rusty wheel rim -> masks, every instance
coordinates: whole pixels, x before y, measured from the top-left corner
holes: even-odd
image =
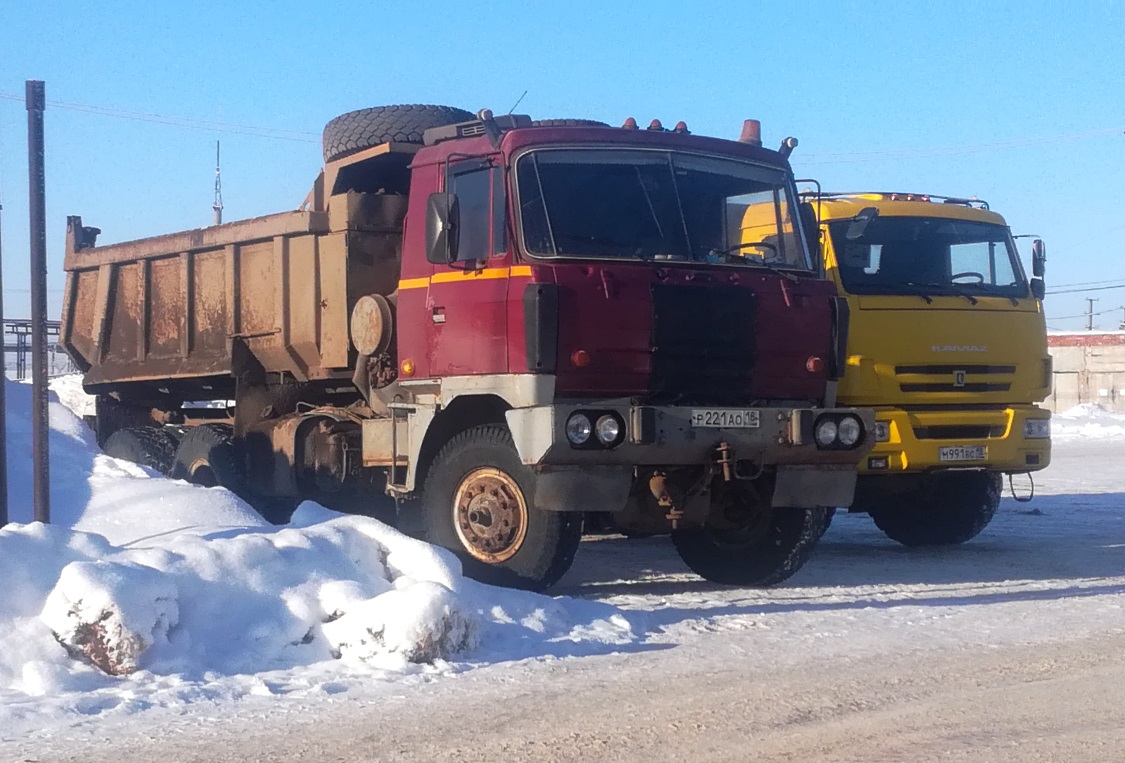
[[[527,505],[521,489],[511,476],[495,468],[477,468],[462,479],[453,502],[453,518],[458,538],[465,549],[475,558],[488,564],[497,564],[511,559],[520,549],[526,536],[528,517]]]

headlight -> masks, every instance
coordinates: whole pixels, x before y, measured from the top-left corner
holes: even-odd
[[[1046,439],[1050,438],[1050,419],[1027,419],[1024,423],[1024,437],[1027,439]]]
[[[565,430],[566,435],[571,444],[578,446],[585,444],[590,438],[592,431],[592,426],[590,420],[585,414],[579,413],[575,413],[569,417],[566,423]]]
[[[621,422],[613,415],[607,414],[601,416],[597,421],[595,427],[595,433],[598,440],[603,444],[607,446],[611,446],[616,444],[621,436],[622,430]]]
[[[853,447],[860,439],[863,433],[862,426],[859,420],[853,416],[845,416],[839,422],[837,426],[837,438],[840,444],[846,447]]]
[[[828,419],[824,419],[817,424],[815,430],[815,438],[817,443],[823,447],[830,447],[835,443],[837,436],[837,426],[834,420]]]
[[[876,442],[888,442],[890,439],[889,422],[877,421],[874,428],[875,438]]]

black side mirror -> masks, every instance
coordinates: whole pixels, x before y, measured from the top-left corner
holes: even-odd
[[[451,193],[432,193],[428,196],[426,218],[426,258],[430,263],[448,265],[456,260],[459,247],[459,203],[456,195]]]
[[[844,236],[849,240],[856,240],[862,237],[868,225],[874,218],[878,216],[878,209],[874,207],[868,207],[863,209],[854,217]]]
[[[801,202],[798,207],[800,220],[810,251],[814,258],[818,271],[820,268],[822,257],[820,243],[820,231],[814,207],[811,202]]]
[[[1030,288],[1032,296],[1036,299],[1042,301],[1045,296],[1045,283],[1043,279],[1037,277],[1030,280]]]
[[[1034,239],[1032,246],[1032,268],[1033,276],[1038,279],[1043,279],[1045,272],[1046,255],[1044,242],[1040,239]]]

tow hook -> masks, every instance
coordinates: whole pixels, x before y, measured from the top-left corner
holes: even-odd
[[[1028,503],[1035,497],[1035,486],[1034,479],[1031,473],[1026,473],[1029,483],[1029,493],[1022,497],[1017,494],[1014,487],[1013,474],[1008,473],[1009,490],[1012,498],[1019,503]]]
[[[650,479],[649,484],[650,491],[656,500],[659,507],[666,510],[666,517],[670,522],[673,530],[678,529],[678,522],[684,518],[684,510],[677,506],[667,488],[667,481],[666,474],[661,471],[655,471]]]

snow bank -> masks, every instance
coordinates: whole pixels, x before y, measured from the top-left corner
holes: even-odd
[[[255,694],[270,684],[257,677],[347,689],[348,683],[410,675],[421,665],[439,671],[505,660],[602,652],[635,642],[644,635],[636,617],[611,606],[494,588],[463,578],[458,560],[449,552],[408,537],[373,519],[338,514],[306,501],[286,527],[270,526],[227,490],[202,488],[162,478],[147,469],[102,455],[85,425],[53,396],[51,406],[52,525],[31,524],[30,387],[10,382],[7,388],[12,523],[0,532],[0,727],[27,726],[71,714]]]
[[[1072,439],[1125,439],[1125,414],[1110,412],[1095,403],[1086,403],[1074,407],[1064,412],[1056,413],[1052,418],[1052,438],[1061,440]]]
[[[49,382],[49,388],[57,397],[60,403],[79,417],[96,415],[95,397],[86,393],[82,385],[82,374],[68,374],[52,378]]]

